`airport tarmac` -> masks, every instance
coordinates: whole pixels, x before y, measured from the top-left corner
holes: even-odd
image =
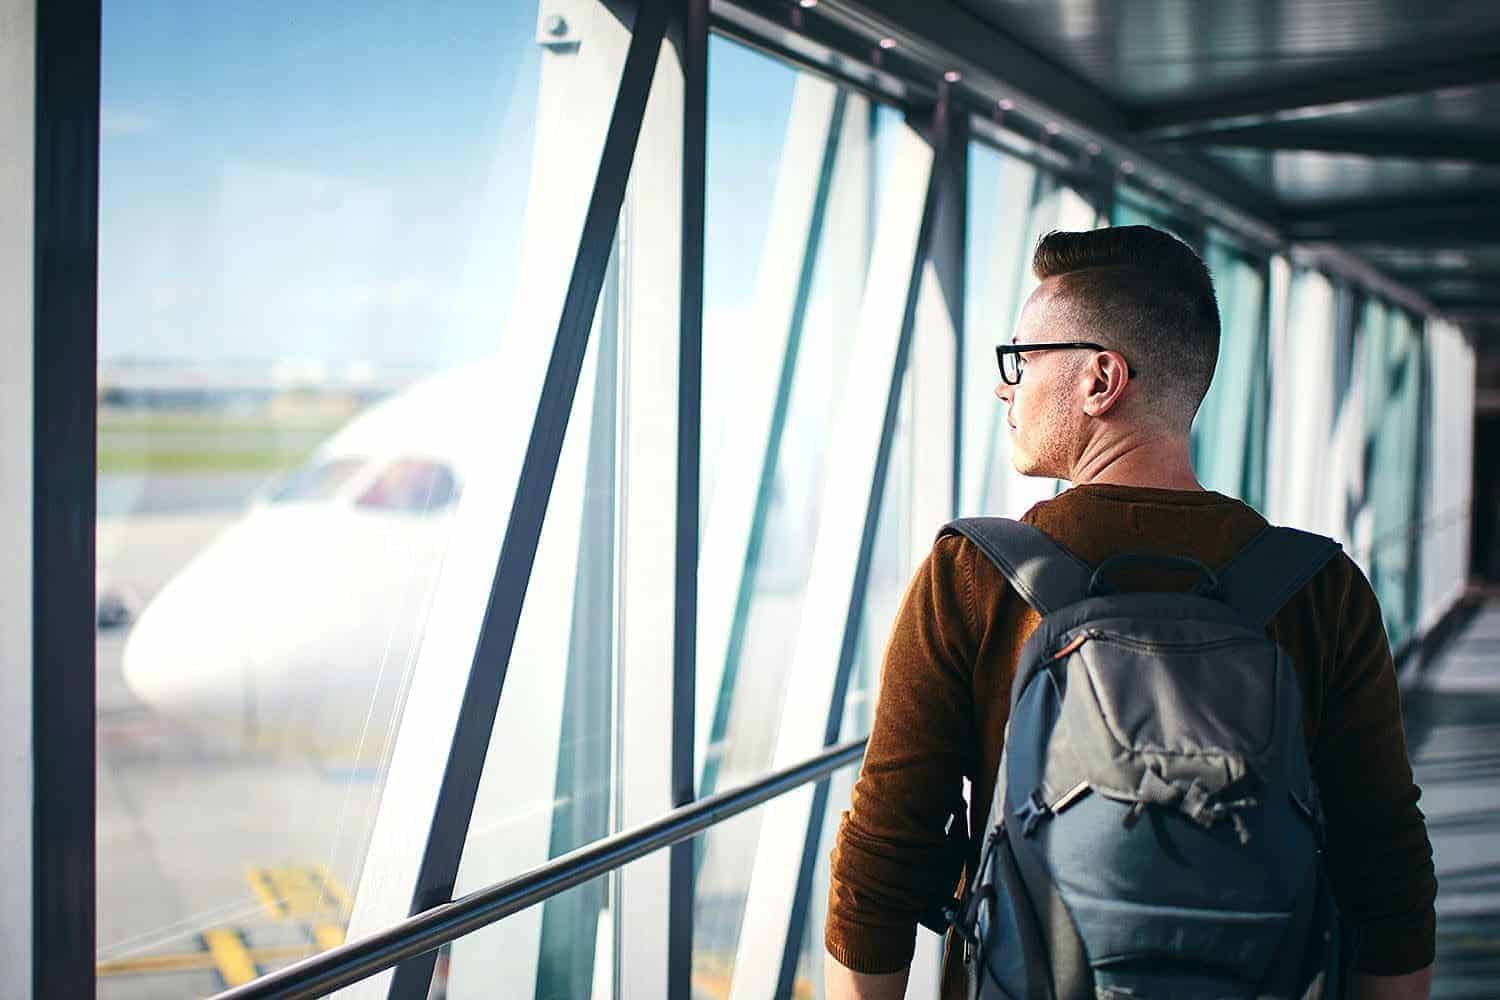
[[[98,774],[98,959],[100,1000],[185,1000],[209,995],[342,941],[382,783],[378,770],[330,766],[312,756],[237,752],[224,748],[190,726],[163,716],[131,694],[120,667],[130,625],[100,629],[97,636]],[[136,613],[211,540],[239,517],[240,497],[232,507],[204,510],[190,501],[171,511],[100,517],[97,542],[101,582],[129,596]],[[708,1000],[726,996],[749,876],[742,859],[753,853],[760,817],[759,811],[707,834],[714,841],[700,873],[695,996]],[[758,776],[766,767],[773,743],[758,727],[742,726],[745,737],[732,746],[731,769],[720,776],[729,785]],[[750,702],[779,697],[778,676],[749,673],[742,693]],[[773,644],[761,656],[788,657],[789,629],[767,628]],[[821,893],[808,931],[814,958],[821,944]],[[813,963],[799,982],[799,994],[809,994],[821,967]],[[836,778],[837,801],[846,801],[852,773]],[[826,842],[820,850],[820,878],[826,879]],[[853,695],[856,712],[865,694]]]
[[[160,716],[133,697],[119,671],[128,625],[99,631],[97,646],[98,753],[97,792],[99,996],[104,1000],[169,1000],[202,997],[341,941],[379,786],[376,774],[328,767],[308,757],[240,755],[211,747],[193,730]],[[143,603],[237,514],[221,507],[219,511],[100,518],[98,541],[101,578]]]

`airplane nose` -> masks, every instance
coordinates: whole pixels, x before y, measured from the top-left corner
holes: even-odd
[[[123,648],[121,669],[126,686],[133,695],[166,718],[186,725],[216,744],[244,745],[249,725],[245,665],[224,604],[227,596],[221,588],[211,586],[198,568],[190,565],[150,602],[130,630]]]

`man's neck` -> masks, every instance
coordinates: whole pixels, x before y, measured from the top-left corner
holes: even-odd
[[[1124,437],[1099,443],[1086,448],[1069,478],[1075,486],[1093,483],[1175,490],[1204,491],[1192,468],[1187,438],[1153,436]]]

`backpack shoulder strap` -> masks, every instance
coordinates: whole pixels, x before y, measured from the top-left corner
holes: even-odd
[[[1224,601],[1252,620],[1263,626],[1342,549],[1339,543],[1330,538],[1290,528],[1267,526],[1219,572],[1220,593]]]
[[[1090,567],[1039,529],[1012,519],[996,517],[974,517],[954,520],[943,527],[938,537],[955,534],[968,538],[996,565],[1023,600],[1043,616],[1085,598],[1092,571]]]

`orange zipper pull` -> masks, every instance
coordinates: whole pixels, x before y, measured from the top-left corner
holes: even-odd
[[[1052,658],[1054,661],[1062,659],[1078,649],[1089,637],[1088,633],[1084,632],[1077,635],[1066,645],[1057,652]]]

